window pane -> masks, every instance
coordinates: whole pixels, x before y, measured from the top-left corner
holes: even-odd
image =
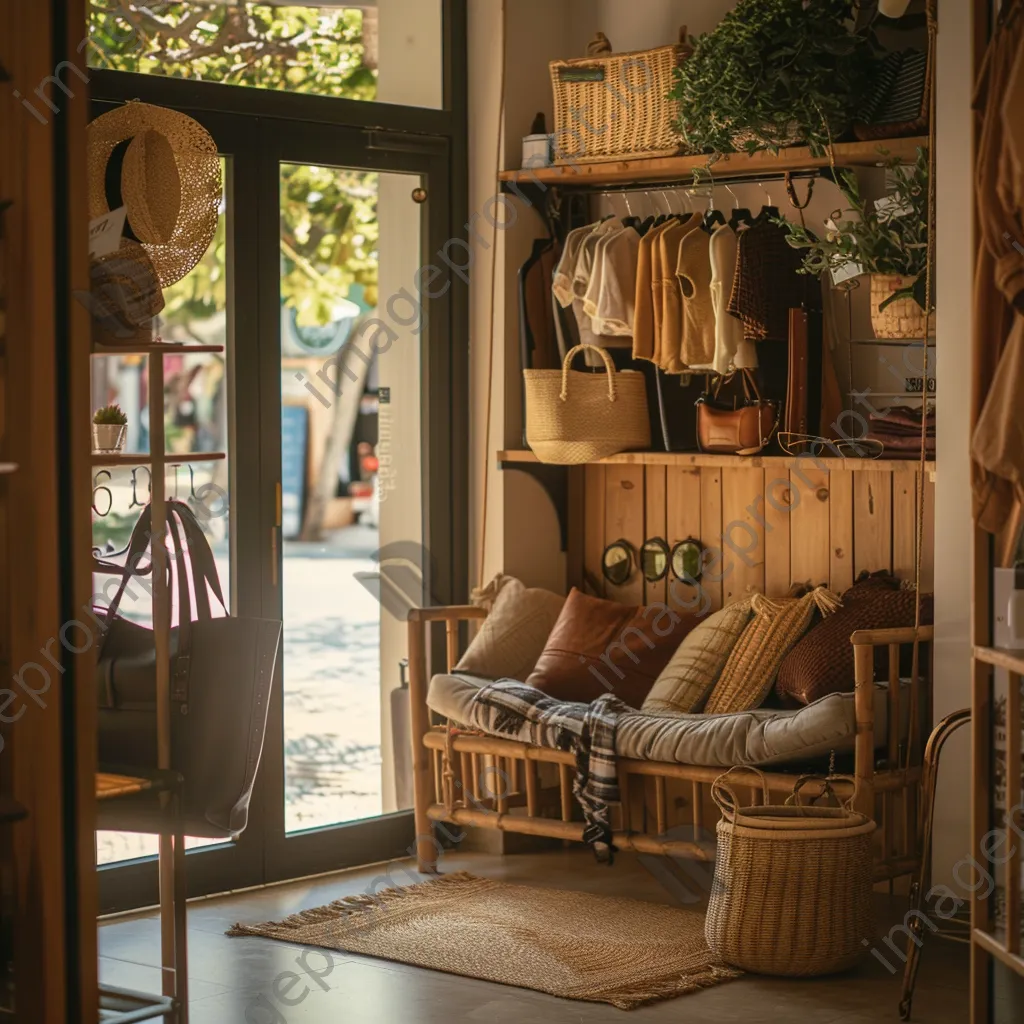
[[[383,0],[345,5],[328,2],[224,2],[148,3],[125,0],[90,0],[90,30],[89,65],[95,67],[326,96],[396,103],[437,108],[443,105],[442,19],[441,0]]]

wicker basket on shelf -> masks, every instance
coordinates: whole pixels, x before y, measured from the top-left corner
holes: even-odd
[[[816,976],[850,969],[865,953],[864,940],[874,936],[871,906],[873,822],[852,810],[852,796],[837,807],[805,805],[800,793],[809,781],[818,784],[822,795],[836,796],[836,787],[852,787],[852,779],[801,777],[785,806],[771,806],[767,780],[757,769],[732,769],[714,781],[711,792],[723,815],[717,827],[718,846],[713,887],[706,922],[706,939],[711,950],[725,962],[746,971],[779,976]],[[741,808],[730,783],[739,772],[753,773],[763,793],[763,805]]]
[[[684,26],[680,31],[680,43],[648,50],[614,54],[606,36],[600,32],[589,45],[588,57],[550,62],[550,68],[554,97],[555,132],[554,137],[555,163],[607,161],[632,157],[652,157],[672,155],[679,151],[681,141],[676,125],[678,114],[676,102],[667,96],[674,83],[674,71],[691,52]]]
[[[893,293],[912,286],[916,278],[884,274],[871,274],[870,279],[870,297],[872,326],[876,337],[882,339],[923,339],[927,328],[931,337],[935,334],[935,316],[930,317],[930,324],[924,311],[912,297],[902,297],[892,302],[883,310],[878,309]]]

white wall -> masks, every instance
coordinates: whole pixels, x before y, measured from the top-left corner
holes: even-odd
[[[443,107],[443,45],[441,0],[380,0],[377,5],[379,58],[378,101],[434,108]]]

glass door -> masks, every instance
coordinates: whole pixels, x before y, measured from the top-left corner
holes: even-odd
[[[188,841],[189,894],[220,892],[404,855],[413,841],[408,695],[404,689],[405,613],[415,604],[453,601],[459,517],[453,514],[460,416],[454,403],[453,312],[464,297],[461,261],[455,270],[438,256],[449,237],[449,151],[445,139],[186,109],[210,131],[224,157],[225,197],[217,240],[199,268],[167,301],[167,340],[216,348],[217,352],[165,354],[167,437],[180,457],[178,496],[200,503],[233,615],[282,620],[284,629],[261,763],[245,831],[232,841]],[[123,910],[156,902],[155,843],[147,836],[104,832],[98,842],[103,911]],[[146,473],[97,479],[97,548],[120,551],[131,517],[148,498]],[[145,402],[146,367],[114,355],[94,366],[96,401]],[[206,465],[202,452],[215,443],[229,458]]]
[[[264,187],[273,175],[278,217],[261,217],[261,251],[277,246],[276,279],[261,301],[261,473],[270,512],[266,551],[265,610],[284,622],[278,690],[264,760],[267,877],[278,878],[403,855],[413,840],[407,697],[404,687],[405,612],[423,601],[431,570],[426,552],[424,399],[432,331],[431,304],[443,291],[422,286],[433,208],[447,205],[431,196],[431,181],[445,181],[445,149],[402,137],[374,138],[341,130],[301,130],[282,125],[265,136]]]

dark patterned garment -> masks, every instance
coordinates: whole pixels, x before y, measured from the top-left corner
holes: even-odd
[[[784,341],[788,339],[788,310],[808,305],[818,285],[812,276],[798,273],[802,260],[800,252],[787,243],[786,230],[759,215],[752,227],[740,234],[738,242],[736,271],[728,311],[743,323],[745,341]]]

